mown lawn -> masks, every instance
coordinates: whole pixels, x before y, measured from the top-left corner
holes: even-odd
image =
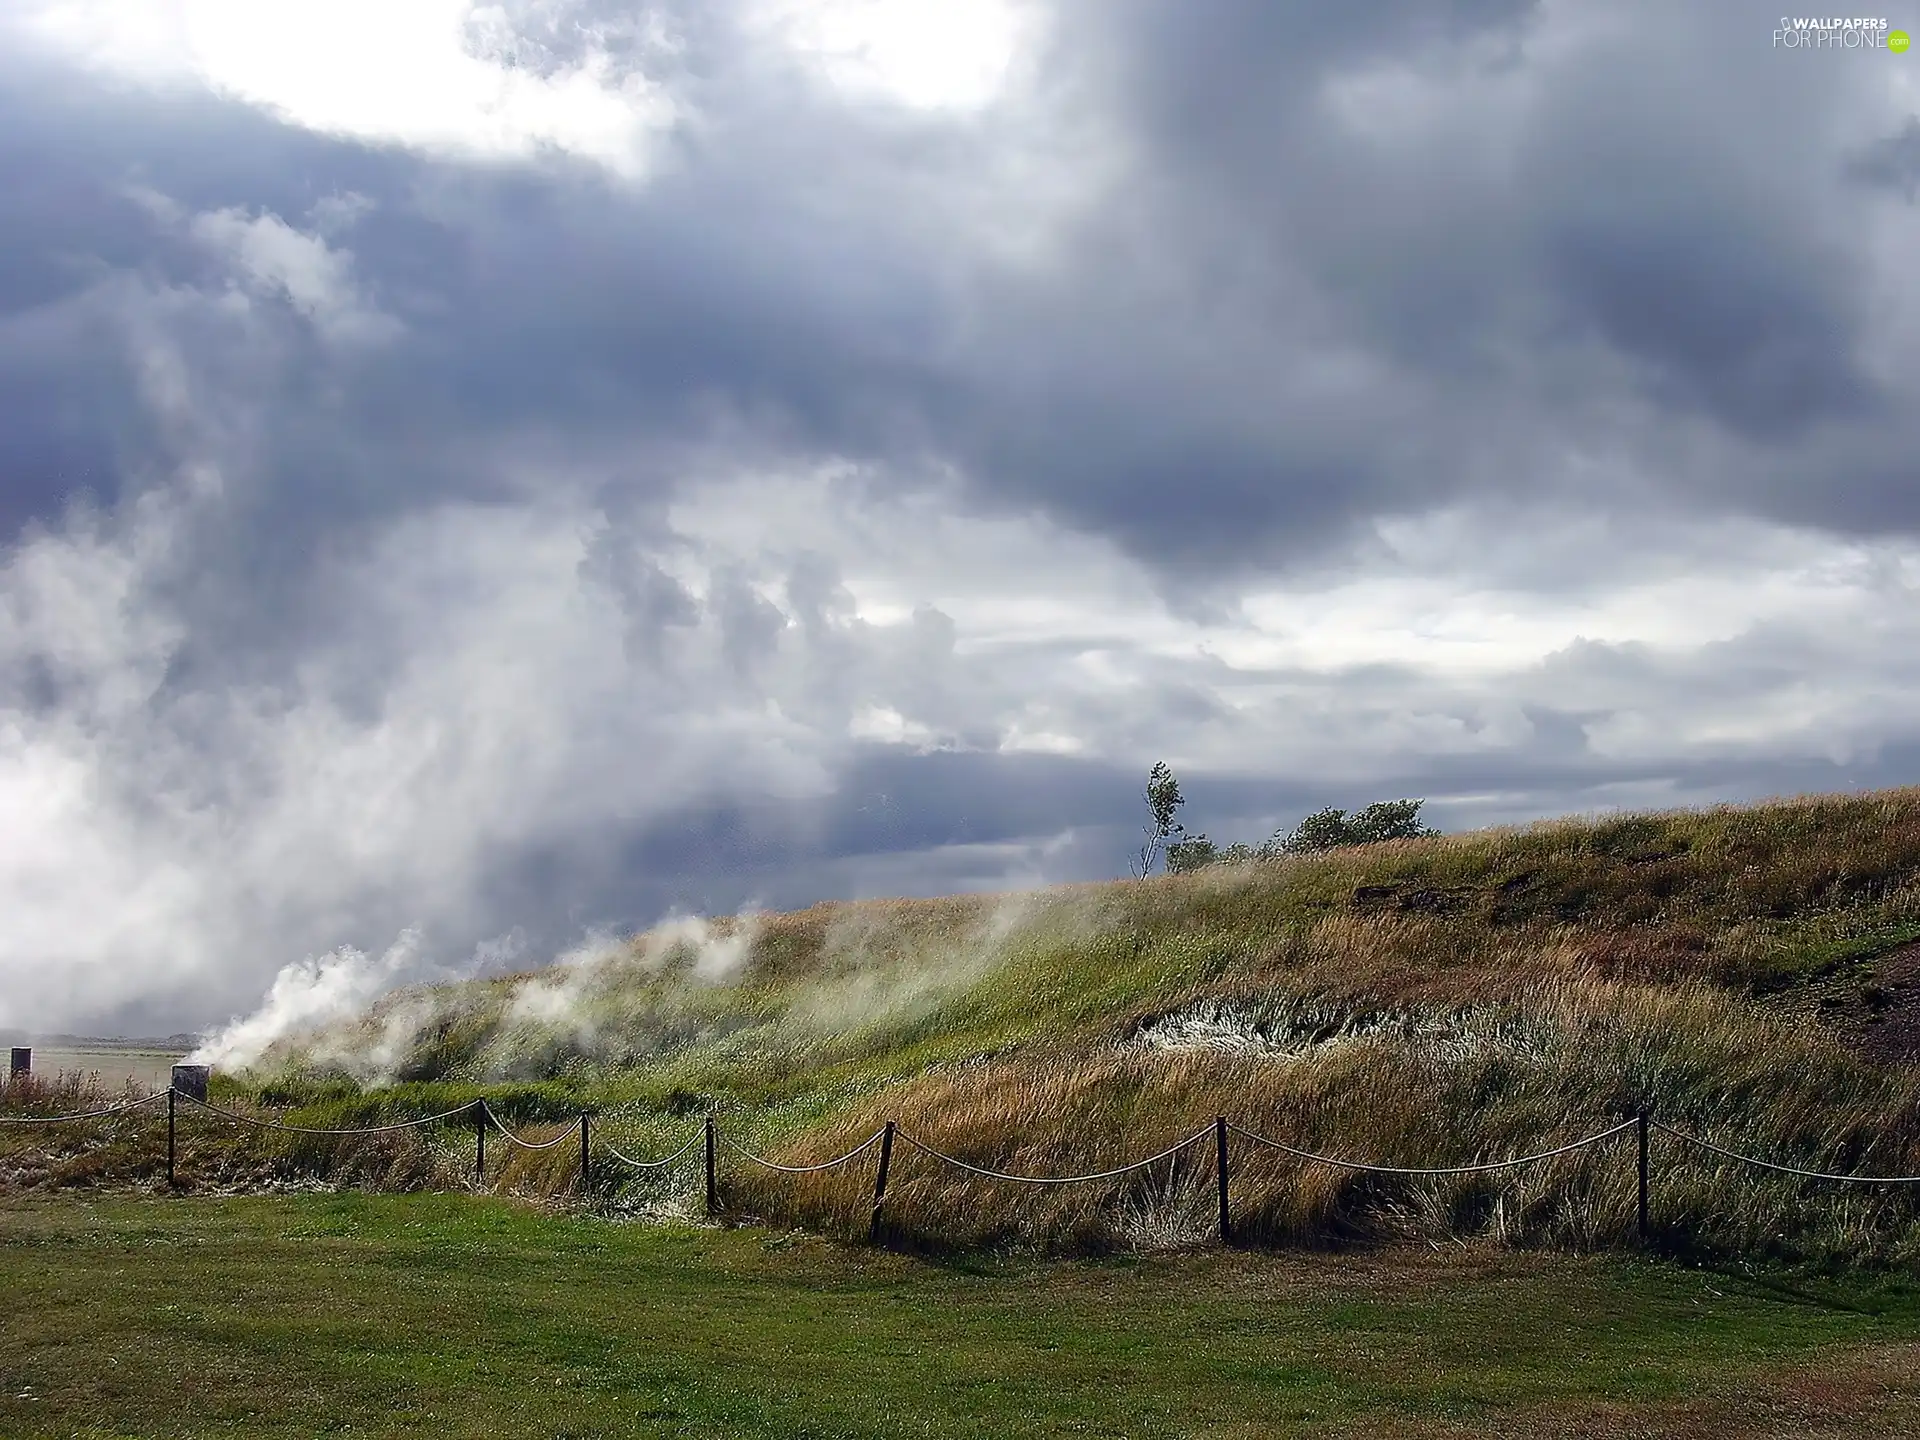
[[[1381,1255],[1205,1254],[1101,1261],[937,1263],[770,1232],[616,1225],[463,1196],[351,1196],[228,1199],[32,1198],[0,1203],[0,1434],[24,1436],[1074,1436],[1911,1434],[1920,1431],[1920,1287],[1882,1279],[1794,1283],[1614,1259],[1424,1252]]]

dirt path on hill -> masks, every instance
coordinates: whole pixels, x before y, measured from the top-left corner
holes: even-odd
[[[1920,1064],[1920,944],[1906,945],[1873,962],[1870,977],[1862,977],[1845,1007],[1822,1001],[1830,1009],[1854,1012],[1838,1018],[1849,1039],[1868,1057],[1883,1063]]]
[[[1920,942],[1903,945],[1873,959],[1849,963],[1791,989],[1764,997],[1763,1005],[1842,1043],[1855,1053],[1878,1064],[1920,1066]]]

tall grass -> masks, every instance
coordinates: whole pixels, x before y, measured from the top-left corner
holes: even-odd
[[[1822,1169],[1920,1173],[1920,1080],[1861,1062],[1702,985],[1662,988],[1575,979],[1486,1006],[1343,1009],[1325,995],[1266,1014],[1211,994],[1145,1028],[1181,1038],[1066,1053],[1038,1047],[974,1066],[931,1072],[864,1103],[781,1154],[789,1163],[826,1159],[892,1117],[944,1152],[1002,1171],[1042,1175],[1109,1168],[1153,1153],[1208,1125],[1216,1114],[1302,1149],[1360,1161],[1426,1168],[1505,1158],[1593,1135],[1647,1103],[1672,1124],[1722,1144]],[[1588,1249],[1632,1240],[1635,1213],[1633,1140],[1628,1137],[1511,1172],[1436,1179],[1364,1175],[1233,1142],[1235,1225],[1246,1239],[1325,1246],[1412,1235]],[[1115,1181],[1058,1190],[979,1180],[903,1149],[891,1178],[888,1223],[896,1237],[913,1244],[1088,1249],[1208,1236],[1215,1227],[1211,1146],[1202,1145],[1169,1162]],[[1920,1199],[1910,1188],[1836,1196],[1833,1186],[1768,1176],[1662,1140],[1656,1155],[1658,1222],[1665,1243],[1697,1248],[1911,1258]],[[756,1211],[793,1213],[823,1230],[860,1225],[869,1166],[857,1177],[739,1175],[732,1181],[739,1202]],[[1210,1026],[1182,1033],[1164,1021],[1201,1014]],[[1238,1033],[1246,1045],[1204,1042]]]
[[[666,1153],[711,1109],[743,1140],[791,1163],[828,1158],[891,1118],[938,1148],[1001,1169],[1042,1174],[1102,1168],[1154,1152],[1226,1114],[1249,1128],[1321,1153],[1419,1166],[1504,1157],[1600,1130],[1640,1106],[1719,1143],[1820,1169],[1920,1171],[1920,1088],[1909,1068],[1876,1063],[1855,1044],[1884,957],[1920,940],[1920,790],[1555,822],[1151,879],[1018,895],[836,904],[756,920],[738,969],[714,979],[691,948],[646,937],[594,968],[395,995],[354,1023],[280,1048],[251,1076],[218,1078],[226,1099],[318,1125],[372,1124],[480,1099],[538,1139],[595,1110],[602,1138],[638,1156]],[[1236,1145],[1233,1198],[1241,1234],[1271,1244],[1346,1245],[1388,1237],[1587,1248],[1626,1241],[1634,1215],[1632,1144],[1623,1140],[1517,1171],[1440,1180],[1360,1175]],[[896,1152],[885,1223],[902,1244],[1093,1249],[1197,1241],[1214,1226],[1209,1146],[1123,1179],[1076,1188],[1026,1189],[938,1168],[907,1146]],[[1850,1190],[1739,1169],[1661,1139],[1655,1158],[1655,1218],[1664,1243],[1696,1249],[1906,1259],[1920,1255],[1920,1209],[1910,1191]],[[198,1149],[195,1174],[403,1186],[470,1183],[472,1131],[446,1126],[381,1145],[236,1137],[228,1171]],[[832,1230],[865,1230],[871,1157],[845,1170],[800,1179],[729,1164],[723,1189],[736,1211]],[[528,1195],[581,1196],[575,1148],[512,1151],[495,1137],[488,1183]],[[697,1206],[697,1168],[624,1178],[610,1162],[588,1189],[595,1202],[653,1209]],[[386,1084],[362,1085],[371,1054],[392,1057]],[[20,1138],[0,1133],[0,1163],[16,1165]]]

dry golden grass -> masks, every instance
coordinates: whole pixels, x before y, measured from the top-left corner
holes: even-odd
[[[1776,1155],[1790,1136],[1800,1161],[1844,1169],[1920,1172],[1920,1080],[1858,1061],[1699,984],[1664,989],[1569,977],[1536,983],[1464,1012],[1457,1005],[1348,1012],[1349,1027],[1277,1033],[1272,1049],[1158,1048],[1137,1042],[1074,1052],[1037,1047],[980,1063],[930,1072],[871,1098],[776,1158],[806,1164],[840,1153],[890,1118],[942,1151],[1001,1172],[1044,1176],[1106,1169],[1155,1153],[1226,1115],[1245,1128],[1320,1154],[1417,1168],[1507,1158],[1597,1134],[1649,1101],[1670,1122],[1725,1144]],[[1302,1161],[1234,1139],[1231,1162],[1237,1229],[1247,1238],[1318,1245],[1420,1235],[1587,1248],[1630,1240],[1634,1214],[1634,1142],[1626,1136],[1521,1170],[1432,1180],[1364,1174]],[[905,1149],[897,1151],[887,1211],[891,1232],[913,1243],[1101,1248],[1138,1242],[1147,1229],[1173,1243],[1205,1237],[1215,1228],[1212,1147],[1204,1143],[1169,1161],[1119,1179],[1065,1189],[978,1180]],[[1809,1211],[1902,1235],[1920,1213],[1908,1191],[1827,1199],[1662,1141],[1658,1158],[1661,1227],[1675,1240],[1735,1234],[1746,1247],[1806,1227]],[[737,1203],[835,1231],[864,1221],[866,1162],[855,1176],[734,1176]],[[1258,993],[1243,984],[1186,1005],[1185,1009]],[[1338,1006],[1308,1006],[1317,1020]]]

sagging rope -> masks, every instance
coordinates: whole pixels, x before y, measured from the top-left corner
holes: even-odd
[[[1158,1163],[1211,1136],[1215,1129],[1210,1126],[1154,1155],[1110,1170],[1078,1175],[1055,1177],[1027,1176],[998,1171],[975,1165],[936,1149],[903,1130],[895,1130],[897,1138],[932,1158],[985,1178],[1034,1185],[1056,1185],[1075,1184],[1114,1178]]]
[[[655,1169],[663,1167],[679,1159],[703,1140],[703,1132],[696,1131],[680,1148],[662,1159],[648,1161],[638,1160],[628,1156],[604,1140],[600,1142],[600,1149],[627,1166],[639,1169]]]
[[[1599,1143],[1636,1126],[1638,1119],[1628,1119],[1606,1130],[1573,1142],[1536,1153],[1504,1160],[1445,1167],[1407,1167],[1355,1161],[1321,1154],[1294,1147],[1229,1122],[1226,1128],[1246,1139],[1304,1160],[1356,1171],[1413,1176],[1444,1176],[1487,1172],[1517,1167],[1548,1159]]]
[[[54,1124],[98,1118],[132,1112],[166,1097],[168,1091],[162,1090],[136,1100],[113,1106],[61,1115],[43,1116],[0,1116],[0,1124]]]
[[[328,1136],[343,1136],[386,1133],[419,1127],[471,1113],[473,1106],[465,1105],[434,1115],[387,1125],[357,1128],[328,1128],[297,1126],[274,1120],[266,1120],[229,1110],[200,1099],[184,1091],[175,1090],[175,1094],[213,1113],[234,1121],[259,1128],[293,1133]]]
[[[802,1174],[828,1170],[852,1160],[869,1149],[883,1138],[885,1131],[883,1127],[858,1146],[835,1159],[816,1164],[797,1166],[783,1165],[753,1154],[739,1145],[723,1133],[718,1133],[717,1138],[730,1149],[750,1162],[772,1171],[789,1174]]]
[[[481,1108],[486,1117],[492,1124],[509,1142],[524,1149],[537,1151],[549,1149],[576,1137],[578,1133],[571,1124],[559,1135],[545,1142],[532,1142],[524,1140],[509,1130],[485,1103],[481,1101]]]
[[[1920,1175],[1880,1176],[1827,1172],[1780,1164],[1725,1148],[1699,1137],[1656,1121],[1649,1121],[1651,1127],[1673,1137],[1729,1159],[1777,1172],[1807,1178],[1852,1183],[1877,1184],[1920,1184]]]

